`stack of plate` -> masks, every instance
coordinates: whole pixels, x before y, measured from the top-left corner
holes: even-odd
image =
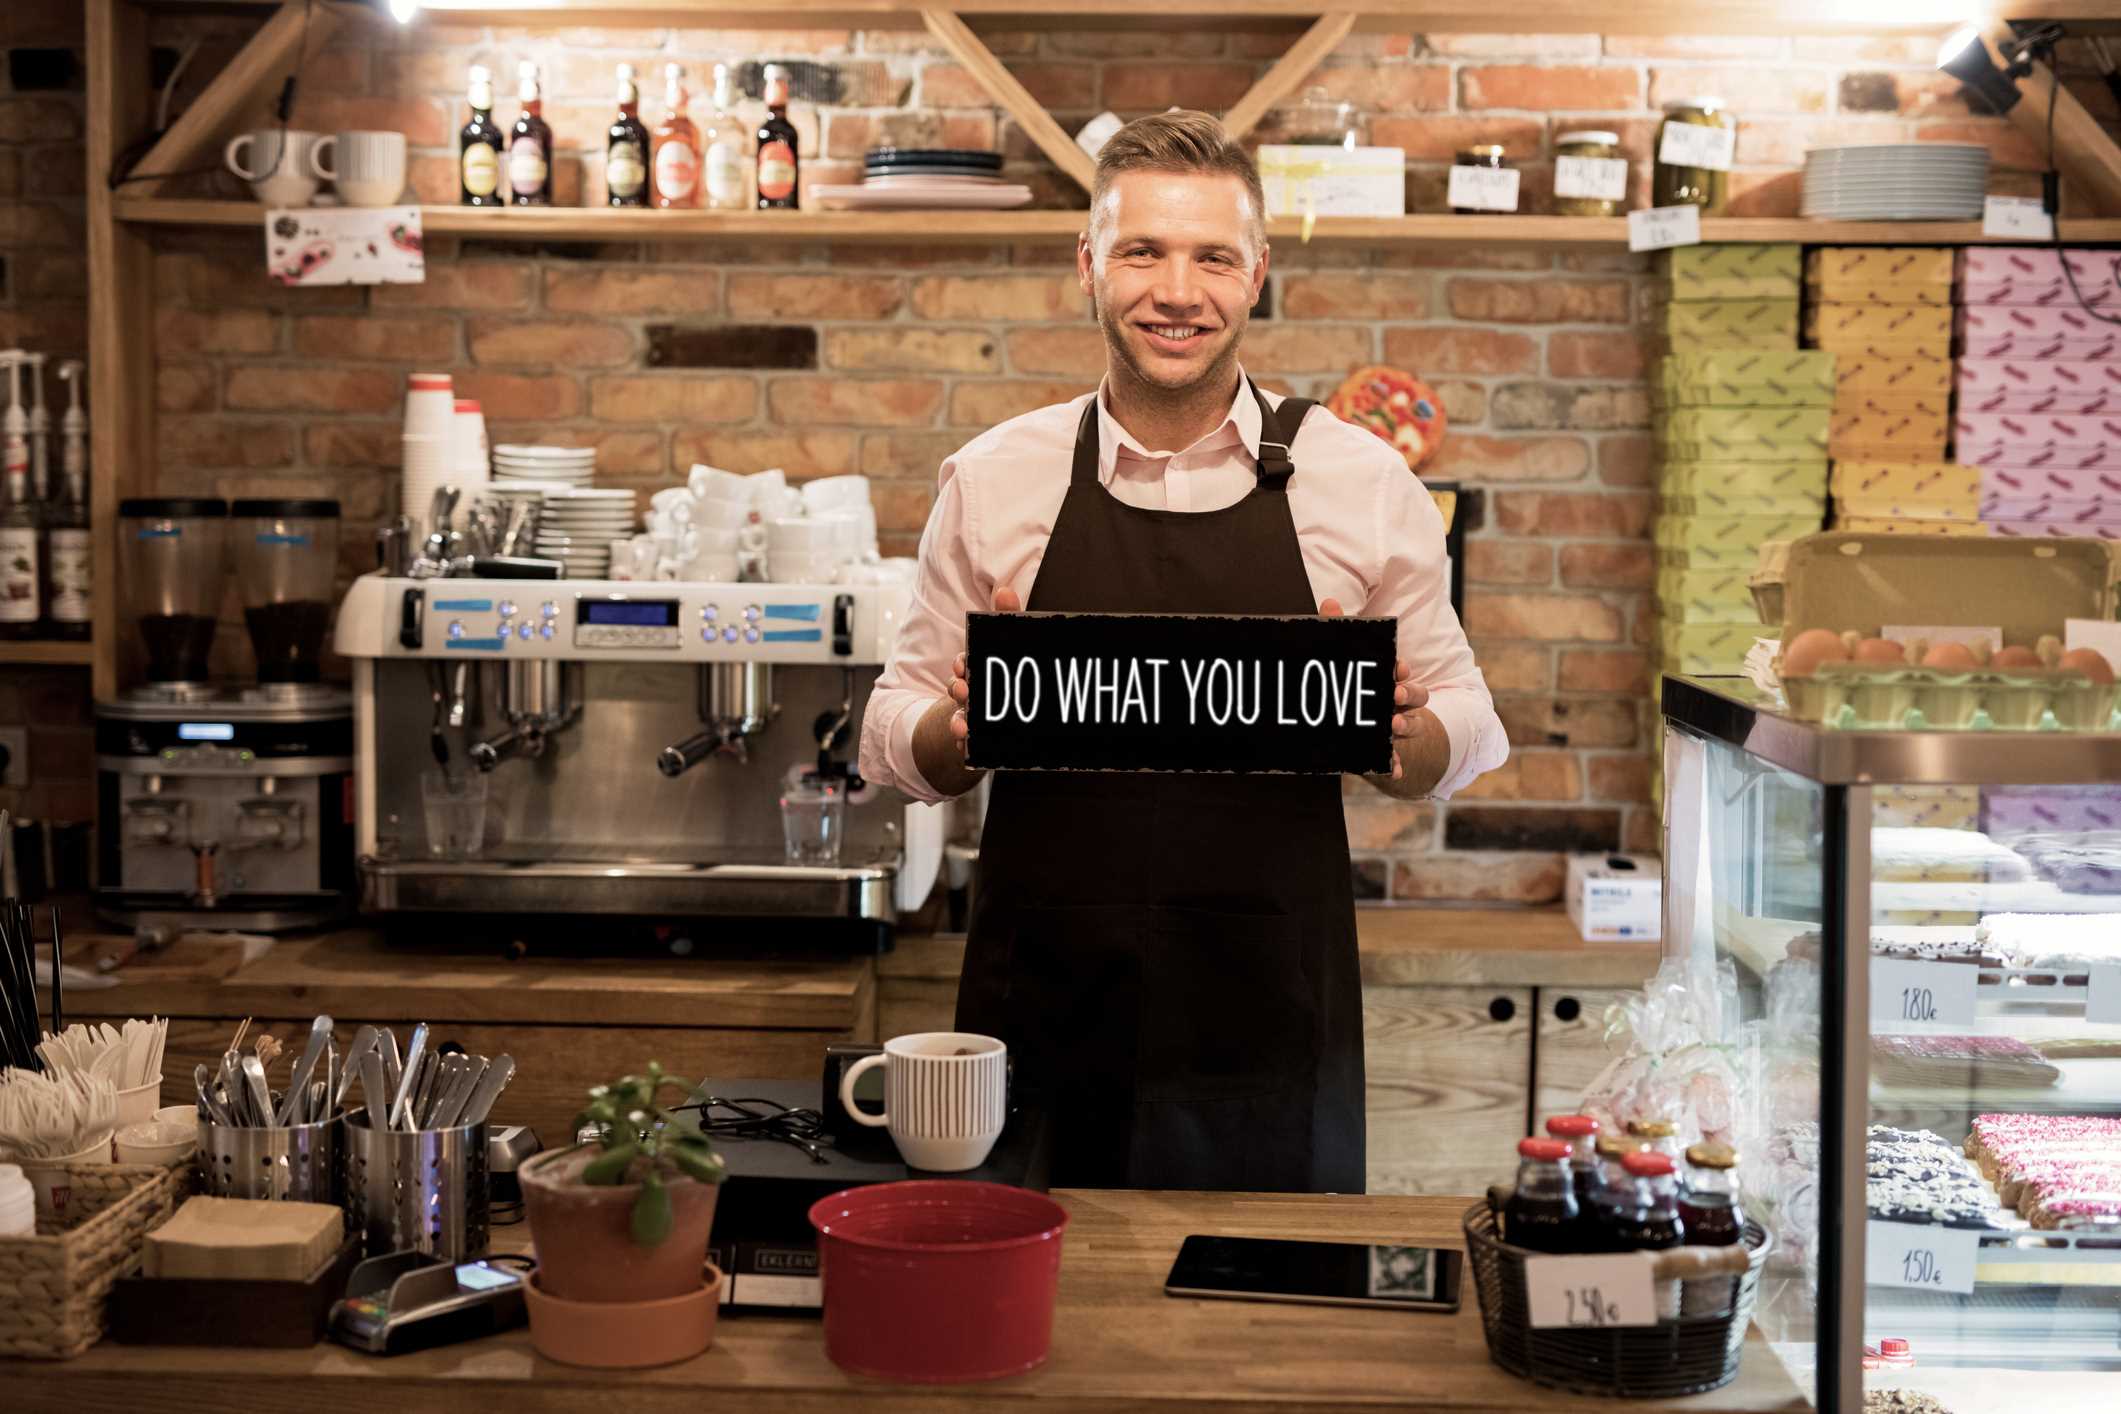
[[[851,209],[1006,209],[1024,205],[1032,198],[1029,187],[1001,180],[1002,156],[999,152],[947,149],[877,148],[866,155],[863,183],[856,185],[818,185],[812,192],[825,207]]]
[[[604,489],[577,488],[545,492],[535,542],[537,555],[563,561],[565,578],[607,578],[610,570],[610,541],[632,535],[636,528],[636,493],[630,489]]]
[[[595,448],[554,447],[505,444],[491,449],[492,479],[495,483],[531,481],[558,483],[571,486],[588,486],[594,473]]]
[[[1974,220],[1983,215],[1990,155],[1985,146],[1939,143],[1911,143],[1818,148],[1807,151],[1803,183],[1802,215],[1808,218],[1838,220]]]

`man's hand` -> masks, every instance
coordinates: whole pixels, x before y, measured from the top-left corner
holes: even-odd
[[[965,753],[969,734],[969,725],[966,709],[969,699],[969,684],[966,676],[968,667],[966,655],[960,652],[954,660],[949,695],[957,706],[949,718],[949,728],[961,759]],[[1001,585],[993,592],[992,609],[998,613],[1016,612],[1023,608],[1021,598],[1013,588]]]
[[[969,694],[966,656],[960,653],[954,661],[948,695],[934,700],[916,723],[913,741],[914,761],[922,777],[937,794],[957,797],[977,785],[982,773],[964,764],[969,730],[966,711]],[[996,612],[1013,612],[1022,609],[1022,598],[1011,588],[1003,587],[995,589],[991,604]]]
[[[1420,734],[1416,710],[1426,707],[1429,696],[1426,689],[1412,682],[1412,668],[1403,660],[1396,660],[1394,670],[1394,715],[1391,726],[1393,757],[1389,780],[1397,782],[1404,778],[1399,749],[1402,742],[1414,742]],[[1329,597],[1320,604],[1319,613],[1326,617],[1341,617],[1344,612],[1338,601]]]

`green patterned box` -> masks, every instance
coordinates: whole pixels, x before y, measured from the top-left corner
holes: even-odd
[[[1771,461],[1744,461],[1665,459],[1658,468],[1658,487],[1666,495],[1695,495],[1715,493],[1755,496],[1802,496],[1812,500],[1824,495],[1828,484],[1829,462],[1822,456]]]

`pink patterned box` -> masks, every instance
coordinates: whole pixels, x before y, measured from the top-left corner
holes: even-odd
[[[2095,284],[2086,282],[2075,293],[2065,284],[2039,286],[2007,283],[1961,285],[1955,292],[1957,303],[1969,307],[2055,307],[2073,309],[2089,308],[2105,311],[2121,309],[2121,287],[2109,282]]]
[[[1982,827],[1993,837],[2036,832],[2061,832],[2078,833],[2121,829],[2121,787],[2091,786],[2068,788],[2046,787],[1987,787],[1982,792]]]
[[[2091,538],[2106,541],[2121,541],[2121,526],[2045,521],[1983,521],[1990,536],[2010,538]]]
[[[2050,468],[2027,468],[2011,466],[1983,467],[1980,478],[1980,495],[1984,498],[2042,498],[2057,502],[2103,501],[2121,503],[2121,472],[2111,471],[2080,472]]]
[[[2042,412],[2060,414],[2093,414],[2121,410],[2121,361],[2079,361],[1964,358],[1957,365],[1956,386],[1960,412]]]
[[[2121,357],[2121,327],[2109,333],[2082,337],[2036,336],[2005,331],[1960,334],[1960,353],[1963,358],[2026,361],[2052,360],[2093,361]]]
[[[2110,447],[2086,447],[2028,443],[2012,439],[1977,441],[1960,437],[1953,448],[1954,457],[1961,462],[1995,468],[2053,469],[2080,472],[2103,471],[2121,471],[2121,443]]]
[[[2086,340],[2121,332],[2121,328],[2073,306],[2066,308],[2043,307],[1993,306],[1957,310],[1957,330],[1964,338],[1990,340],[2007,334],[2036,340],[2059,339]]]
[[[1967,247],[1958,252],[1957,282],[1963,286],[2014,284],[2023,287],[2067,286],[2063,266],[2066,260],[2079,285],[2089,295],[2093,285],[2112,285],[2121,269],[2121,251],[2085,248]]]
[[[1978,412],[1961,414],[1955,421],[1954,447],[1959,462],[1983,466],[2050,468],[2065,471],[2121,469],[2121,418],[2087,417]]]
[[[2031,495],[1985,495],[1980,504],[1979,516],[1984,523],[2062,525],[2088,527],[2080,533],[2097,534],[2091,527],[2121,527],[2121,497],[2104,499],[2070,499]]]

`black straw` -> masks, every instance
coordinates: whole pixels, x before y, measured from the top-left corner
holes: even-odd
[[[52,940],[52,971],[51,990],[52,1034],[56,1037],[64,1032],[63,999],[63,943],[59,905],[53,904],[50,909]]]

